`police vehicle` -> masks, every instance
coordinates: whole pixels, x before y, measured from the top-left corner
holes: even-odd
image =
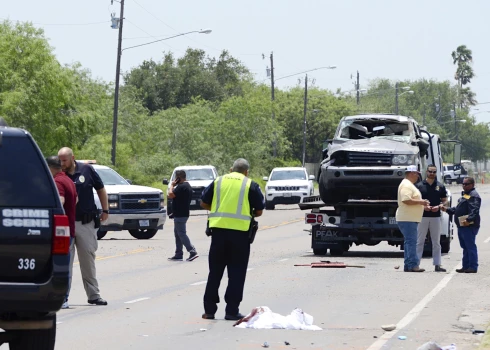
[[[31,135],[24,130],[5,126],[0,123],[0,163],[2,167],[0,174],[0,326],[5,332],[0,332],[0,344],[8,343],[11,350],[54,350],[56,333],[56,313],[61,307],[68,289],[69,275],[69,252],[70,236],[68,219],[65,215],[55,183],[43,156]]]

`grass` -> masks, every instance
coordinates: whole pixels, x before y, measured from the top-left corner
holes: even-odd
[[[490,324],[489,326],[486,331],[486,332],[483,337],[480,344],[479,349],[479,350],[490,349]]]

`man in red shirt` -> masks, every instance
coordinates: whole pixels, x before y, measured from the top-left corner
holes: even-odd
[[[62,171],[61,163],[58,156],[52,156],[45,159],[52,174],[59,193],[60,199],[64,209],[65,213],[68,217],[70,230],[70,253],[68,256],[70,263],[69,272],[70,270],[70,277],[69,286],[65,300],[62,306],[63,310],[69,308],[68,297],[70,291],[72,274],[73,260],[70,256],[74,254],[74,249],[73,245],[75,234],[76,205],[78,201],[78,198],[76,188],[72,180]]]

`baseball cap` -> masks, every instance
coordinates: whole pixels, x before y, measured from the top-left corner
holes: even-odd
[[[406,173],[409,172],[414,172],[421,173],[418,170],[417,166],[415,165],[411,165],[407,166],[407,167],[405,171]]]
[[[54,169],[62,169],[60,160],[58,156],[51,156],[46,158],[46,163],[47,161],[48,166]]]

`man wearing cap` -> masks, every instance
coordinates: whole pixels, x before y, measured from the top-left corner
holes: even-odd
[[[446,272],[446,269],[441,267],[441,246],[440,242],[441,228],[441,207],[447,202],[447,192],[445,186],[437,180],[437,169],[435,165],[431,164],[427,166],[426,179],[418,183],[416,187],[420,190],[423,199],[429,200],[431,206],[425,207],[422,220],[418,226],[417,252],[417,256],[420,262],[423,255],[423,251],[427,234],[429,230],[432,244],[432,251],[433,263],[436,272]]]
[[[62,170],[61,162],[58,156],[49,156],[46,160],[58,190],[61,202],[68,218],[70,230],[70,254],[73,254],[73,245],[75,234],[76,205],[78,201],[78,198],[76,188],[73,182]],[[68,290],[62,308],[65,309],[69,308],[68,299],[71,286],[73,260],[68,254],[70,276]]]
[[[458,230],[458,236],[462,250],[463,248],[462,268],[455,270],[459,273],[477,273],[478,267],[478,255],[476,243],[476,239],[480,226],[480,216],[481,198],[475,188],[475,178],[468,177],[463,180],[463,190],[459,199],[456,207],[448,208],[443,207],[441,209],[451,215],[455,215],[455,219]]]
[[[416,250],[418,233],[418,225],[421,221],[424,210],[430,204],[428,200],[423,200],[420,192],[414,184],[419,180],[420,173],[415,165],[409,165],[405,172],[405,179],[403,179],[398,188],[398,208],[396,212],[396,218],[398,226],[404,237],[404,272],[424,272],[425,270],[420,268]]]

